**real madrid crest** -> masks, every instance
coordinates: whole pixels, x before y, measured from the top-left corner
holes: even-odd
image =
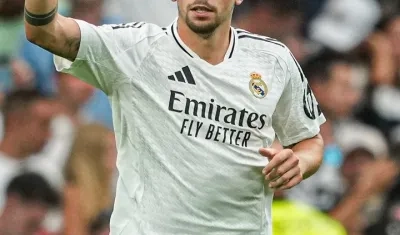
[[[251,79],[249,83],[249,89],[252,94],[257,98],[261,99],[265,97],[268,92],[268,88],[266,84],[262,79],[262,76],[259,74],[255,72],[254,72],[250,74],[250,77]]]

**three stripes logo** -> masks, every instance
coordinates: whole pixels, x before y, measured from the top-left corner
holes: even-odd
[[[121,24],[115,24],[111,25],[112,29],[116,30],[117,29],[135,28],[139,29],[140,28],[146,24],[147,23],[141,22],[131,22],[133,23]]]
[[[172,81],[176,81],[184,83],[193,84],[191,85],[196,85],[194,78],[188,66],[186,66],[182,68],[182,71],[178,71],[173,74],[175,75],[172,75],[168,76],[168,79]]]

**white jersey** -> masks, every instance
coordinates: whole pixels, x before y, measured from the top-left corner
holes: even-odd
[[[242,30],[232,28],[230,45],[223,62],[217,65],[212,65],[201,59],[183,43],[177,32],[176,22],[164,29],[152,24],[136,23],[96,27],[78,20],[81,31],[81,45],[76,59],[73,63],[58,57],[54,58],[58,71],[70,73],[101,89],[109,96],[112,106],[118,153],[117,165],[120,175],[111,226],[111,235],[168,235],[193,234],[271,235],[271,205],[273,194],[264,184],[262,169],[267,165],[267,159],[258,153],[259,148],[271,145],[276,133],[283,145],[288,146],[318,134],[320,124],[325,120],[299,66],[286,46],[272,39],[251,34]]]

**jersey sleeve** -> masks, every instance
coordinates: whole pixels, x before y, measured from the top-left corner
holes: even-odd
[[[121,84],[128,83],[130,78],[135,75],[130,73],[135,73],[150,50],[153,42],[162,35],[162,29],[155,25],[142,23],[135,23],[116,25],[108,25],[96,26],[80,20],[76,20],[79,26],[81,34],[81,40],[79,50],[76,59],[72,62],[64,58],[58,56],[54,56],[54,61],[57,71],[61,72],[68,73],[102,90],[107,94],[112,93],[116,86]]]
[[[317,101],[300,66],[288,48],[285,48],[286,59],[285,62],[287,68],[285,82],[285,87],[283,92],[272,117],[272,124],[280,143],[284,146],[289,146],[297,143],[305,139],[311,138],[317,135],[320,131],[320,125],[324,123],[326,120],[320,109]]]

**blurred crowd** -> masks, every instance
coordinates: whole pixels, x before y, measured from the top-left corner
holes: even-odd
[[[273,204],[274,235],[400,235],[400,29],[400,0],[246,0],[234,12],[234,26],[255,33],[278,39],[289,47],[300,64],[328,121],[320,128],[325,142],[324,161],[318,173],[291,190],[277,193]],[[27,41],[24,35],[23,18],[24,0],[0,0],[0,235],[105,235],[109,233],[108,223],[112,209],[117,172],[115,168],[116,153],[109,102],[105,94],[69,75],[56,73],[51,54]],[[96,25],[140,21],[166,26],[177,17],[176,3],[166,0],[59,0],[59,12],[64,15],[84,20]],[[277,141],[273,146],[282,148]]]

